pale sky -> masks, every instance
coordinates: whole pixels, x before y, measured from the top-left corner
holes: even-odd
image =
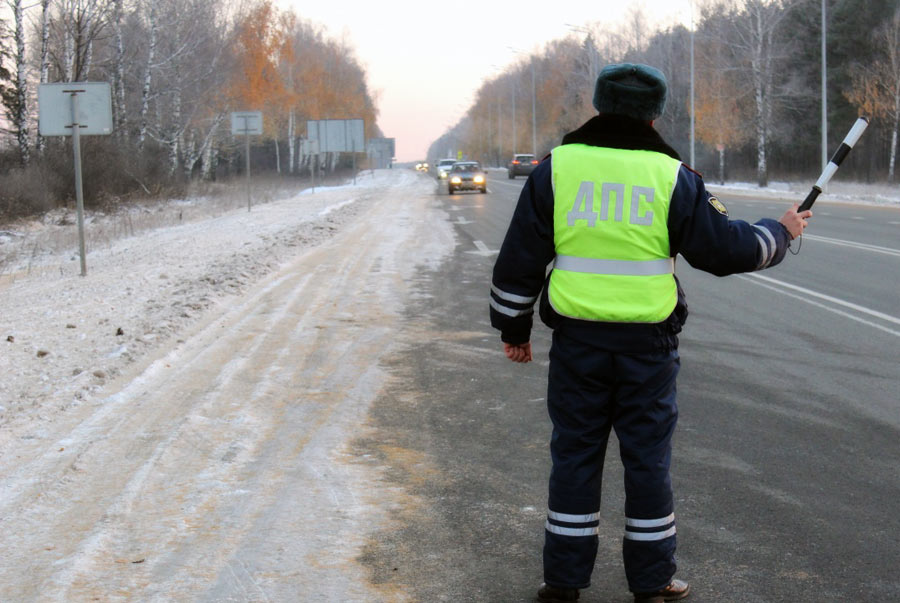
[[[471,1],[402,0],[390,1],[329,0],[314,2],[298,0],[275,0],[279,7],[292,9],[302,18],[324,25],[329,37],[346,39],[367,71],[369,89],[377,95],[378,122],[385,136],[396,138],[396,155],[398,162],[424,160],[429,145],[464,115],[482,81],[518,60],[513,48],[527,55],[542,48],[546,42],[574,33],[571,27],[599,22],[610,24],[621,22],[632,4],[642,5],[649,23],[669,26],[678,22],[689,23],[691,0],[611,0],[579,1],[493,0]]]

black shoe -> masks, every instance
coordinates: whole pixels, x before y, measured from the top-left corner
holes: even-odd
[[[572,588],[565,588],[550,586],[543,583],[537,593],[537,601],[541,603],[564,603],[578,600],[580,595],[578,589]]]
[[[690,592],[690,585],[686,582],[678,579],[674,579],[666,587],[657,591],[646,593],[634,593],[634,598],[635,602],[648,603],[660,603],[680,600],[686,598]]]

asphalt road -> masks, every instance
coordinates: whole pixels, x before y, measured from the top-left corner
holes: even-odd
[[[823,194],[798,254],[765,273],[721,279],[695,271],[680,258],[677,272],[686,290],[691,314],[681,339],[680,412],[673,466],[679,545],[679,576],[693,583],[692,602],[900,601],[900,363],[900,210],[831,204]],[[454,225],[459,244],[452,259],[436,270],[420,272],[411,287],[419,290],[398,336],[402,350],[388,360],[392,385],[372,404],[370,420],[373,431],[355,442],[361,454],[373,454],[387,469],[388,480],[415,501],[396,510],[393,523],[370,540],[364,556],[377,584],[399,586],[418,601],[530,602],[540,581],[550,426],[545,407],[549,331],[541,324],[534,332],[535,363],[514,366],[503,357],[498,334],[490,328],[487,309],[491,268],[524,180],[508,181],[504,173],[491,173],[488,194],[466,193],[450,196],[436,187],[432,202]],[[624,503],[616,444],[611,441],[604,484],[599,553],[591,588],[581,593],[583,602],[630,602],[620,558]],[[779,217],[791,202],[778,200],[757,201],[719,194],[736,218]]]

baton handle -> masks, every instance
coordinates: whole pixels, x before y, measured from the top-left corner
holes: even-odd
[[[836,151],[802,204],[798,207],[798,212],[804,211],[810,209],[818,196],[821,193],[844,159],[859,139],[868,125],[868,118],[864,117],[859,117]]]
[[[805,211],[811,208],[813,204],[819,195],[822,191],[821,189],[814,185],[812,189],[798,209],[798,213]]]

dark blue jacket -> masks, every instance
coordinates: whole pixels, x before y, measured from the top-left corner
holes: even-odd
[[[612,323],[578,320],[560,316],[550,306],[545,292],[549,274],[547,268],[555,257],[553,226],[553,199],[551,159],[548,155],[533,171],[523,188],[493,271],[490,311],[492,325],[501,331],[501,340],[518,345],[530,341],[534,304],[540,296],[540,317],[551,328],[565,330],[569,335],[609,351],[628,352],[666,351],[677,348],[677,337],[687,317],[687,304],[679,283],[677,307],[666,321],[654,324]],[[682,163],[669,207],[668,226],[671,256],[682,255],[692,267],[720,276],[763,269],[778,264],[784,257],[790,241],[788,230],[774,219],[763,219],[752,225],[742,220],[729,220],[726,209],[706,190],[701,176]],[[599,115],[563,138],[562,144],[578,143],[601,147],[658,151],[679,160],[678,155],[649,124],[621,116]]]

